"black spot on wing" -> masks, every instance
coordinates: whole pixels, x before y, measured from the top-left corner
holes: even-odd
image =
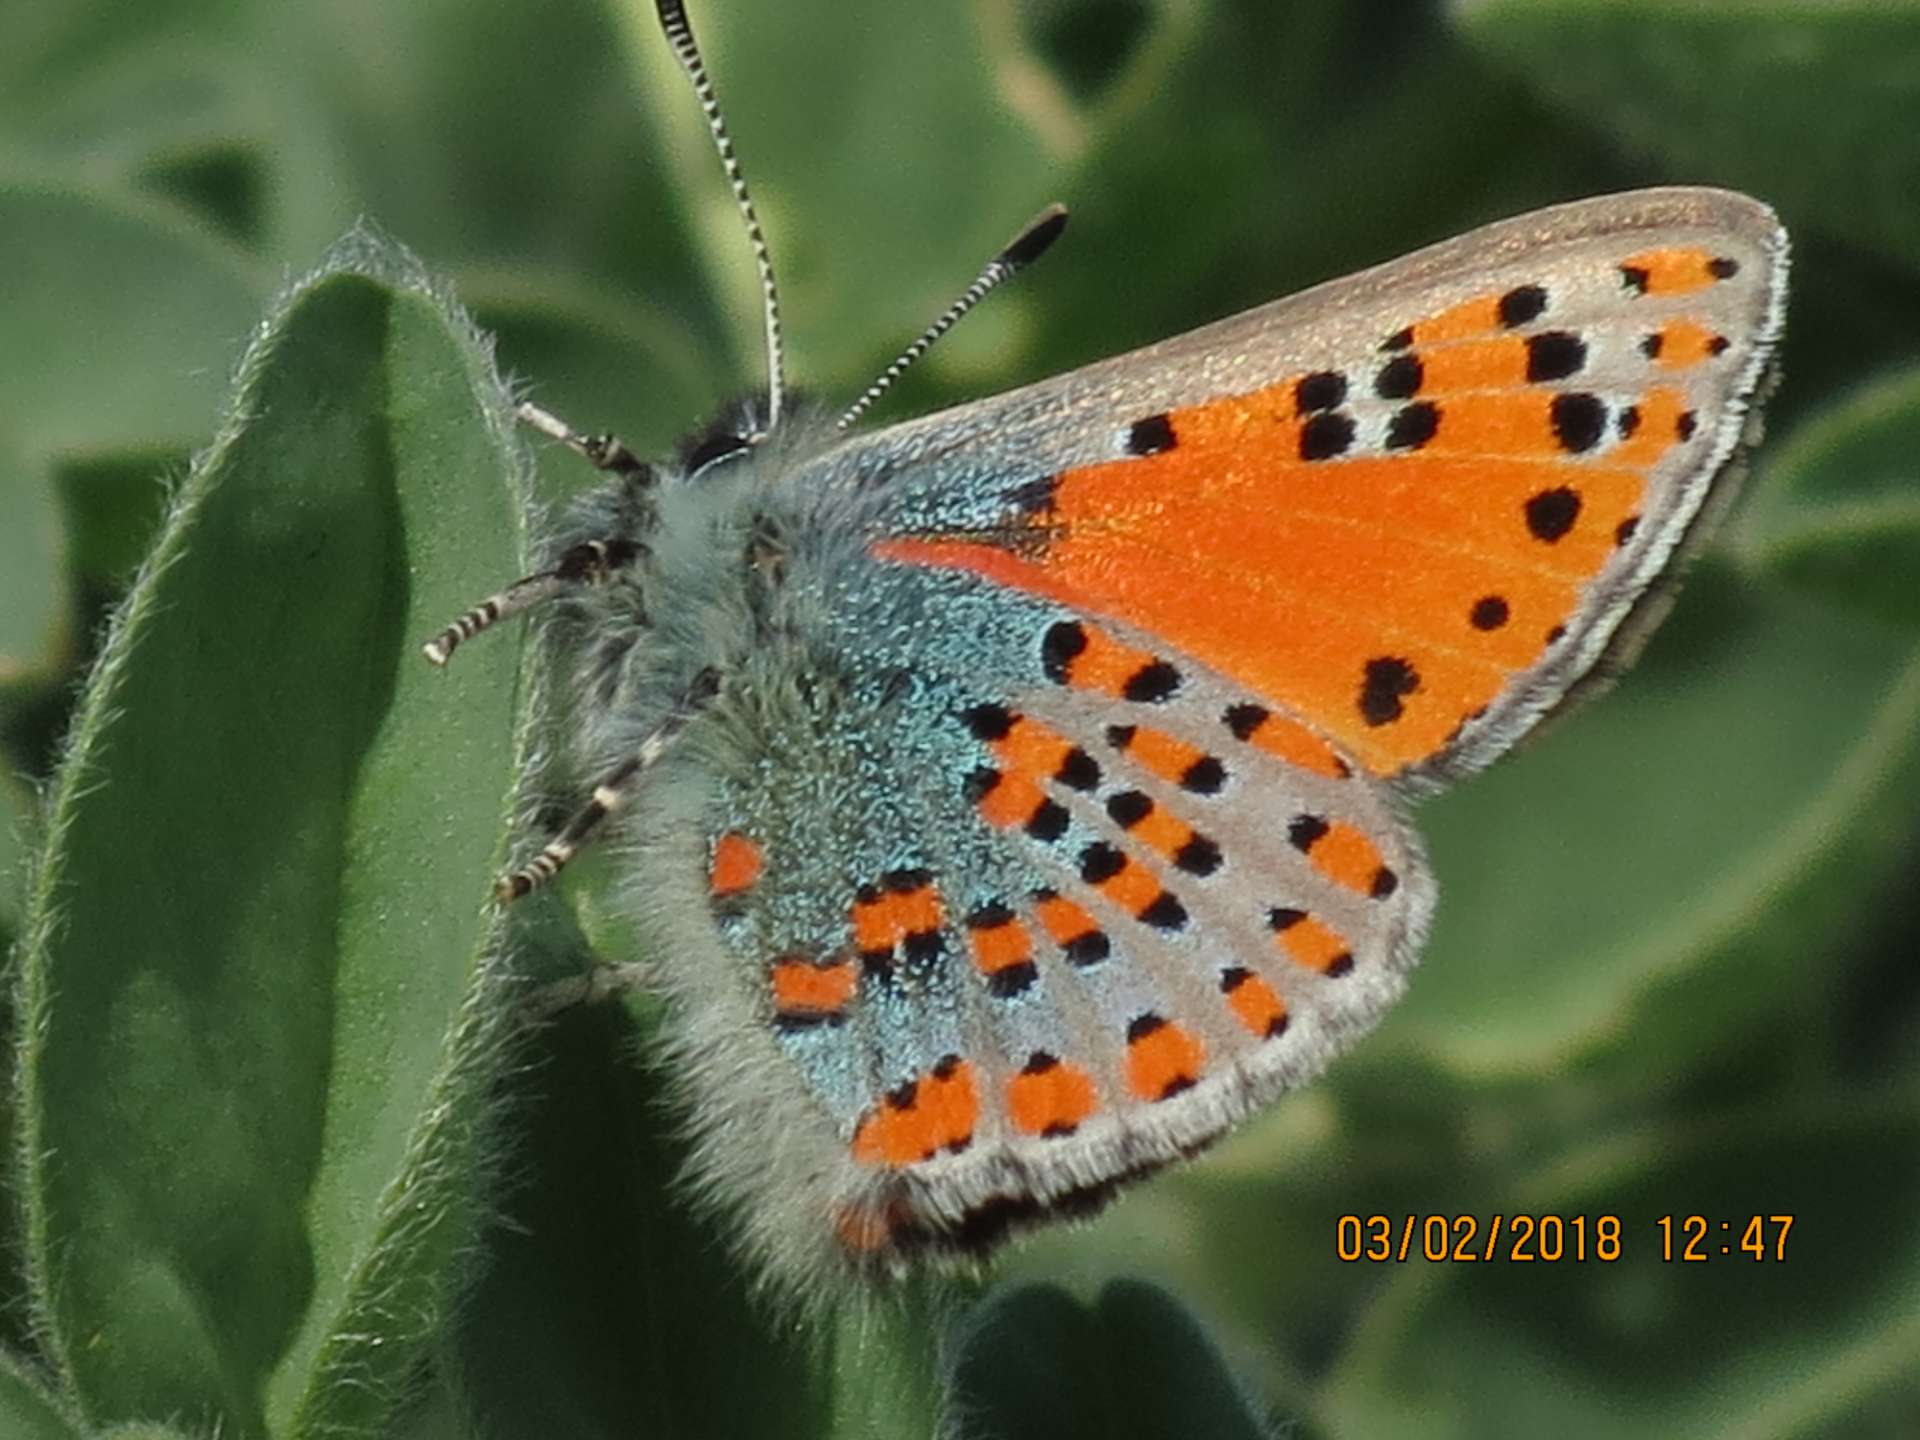
[[[1506,624],[1510,615],[1510,608],[1507,601],[1499,595],[1488,595],[1475,602],[1469,613],[1469,621],[1473,628],[1483,631],[1497,630]]]
[[[1585,392],[1567,392],[1555,396],[1550,406],[1550,421],[1556,437],[1563,448],[1571,453],[1583,453],[1598,444],[1606,429],[1607,407],[1598,396]]]
[[[1134,422],[1130,428],[1127,440],[1127,451],[1136,458],[1167,452],[1177,446],[1177,440],[1168,414],[1159,413]]]
[[[1183,788],[1195,794],[1208,795],[1218,794],[1224,786],[1228,775],[1226,768],[1218,758],[1211,756],[1204,756],[1191,764],[1181,776],[1179,782]]]
[[[1441,417],[1440,409],[1430,401],[1419,401],[1406,405],[1394,413],[1389,422],[1386,443],[1389,449],[1417,449],[1423,447],[1438,433]]]
[[[1357,705],[1365,723],[1375,728],[1398,720],[1404,712],[1403,699],[1419,688],[1420,678],[1414,666],[1406,658],[1388,656],[1372,658],[1365,663]]]
[[[1066,833],[1070,823],[1069,813],[1062,806],[1050,799],[1043,799],[1026,821],[1024,828],[1027,834],[1046,843],[1057,841]]]
[[[1038,980],[1037,967],[1030,961],[1023,961],[1001,967],[987,977],[987,989],[994,998],[1005,999],[1014,998],[1028,991]]]
[[[1538,318],[1547,309],[1548,297],[1545,288],[1535,283],[1514,288],[1501,297],[1497,306],[1500,323],[1508,329],[1523,326]]]
[[[1218,844],[1206,836],[1195,834],[1174,853],[1173,864],[1185,873],[1203,877],[1213,874],[1220,867],[1223,857]]]
[[[1145,703],[1156,703],[1168,699],[1179,690],[1182,680],[1179,670],[1168,662],[1156,660],[1145,665],[1128,677],[1123,686],[1123,697],[1130,701]]]
[[[1056,508],[1056,497],[1060,481],[1058,475],[1048,475],[1020,483],[1007,492],[1008,503],[1023,517],[1050,512]]]
[[[1294,398],[1296,411],[1302,415],[1335,409],[1346,400],[1349,388],[1347,378],[1339,372],[1321,371],[1304,377],[1295,384]]]
[[[1424,381],[1424,367],[1418,355],[1407,353],[1398,355],[1381,367],[1376,376],[1374,386],[1376,394],[1383,399],[1409,399],[1418,394]]]
[[[1312,415],[1301,428],[1299,435],[1299,455],[1303,461],[1320,461],[1335,458],[1345,453],[1352,445],[1356,432],[1355,423],[1351,417],[1337,412],[1323,412]]]
[[[1579,336],[1567,331],[1547,331],[1530,336],[1527,341],[1527,379],[1534,383],[1550,382],[1568,378],[1583,368],[1587,357],[1587,345]]]
[[[1523,509],[1528,532],[1536,539],[1546,543],[1556,543],[1574,527],[1581,510],[1581,499],[1577,491],[1563,486],[1538,493],[1525,502]]]
[[[963,715],[963,719],[975,737],[988,742],[1004,739],[1011,731],[1016,717],[1006,707],[991,703],[983,703],[969,708]]]
[[[1084,792],[1090,792],[1098,788],[1102,774],[1099,766],[1084,749],[1075,746],[1064,755],[1053,777],[1067,787]]]
[[[1288,842],[1303,854],[1310,853],[1314,845],[1327,834],[1330,826],[1324,818],[1309,814],[1297,815],[1288,825]]]
[[[1085,651],[1089,643],[1083,626],[1076,621],[1059,621],[1048,627],[1042,639],[1042,665],[1047,678],[1058,684],[1067,684],[1072,661]]]

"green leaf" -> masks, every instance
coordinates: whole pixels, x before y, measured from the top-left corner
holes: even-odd
[[[957,1430],[971,1440],[1042,1440],[1061,1435],[1183,1436],[1201,1440],[1260,1440],[1274,1432],[1257,1418],[1253,1405],[1200,1325],[1178,1301],[1159,1288],[1132,1280],[1108,1283],[1089,1307],[1056,1286],[1030,1286],[1002,1293],[979,1307],[959,1341],[952,1404]]]
[[[810,385],[864,385],[874,356],[894,352],[950,299],[1025,219],[1050,199],[1042,145],[996,91],[977,18],[960,6],[873,6],[855,23],[811,6],[735,7],[707,4],[690,15],[727,110],[768,234],[773,238],[794,374]],[[623,35],[675,194],[675,210],[690,217],[705,293],[726,297],[735,361],[722,380],[733,390],[763,385],[759,290],[738,220],[693,94],[663,39],[649,0],[619,0]],[[859,84],[839,87],[831,103],[794,94],[796,74],[858,76]],[[901,128],[902,114],[941,114],[942,123]]]
[[[521,562],[520,500],[501,393],[475,338],[401,258],[362,238],[281,300],[244,361],[226,425],[192,473],[90,679],[49,806],[49,840],[25,921],[21,1095],[29,1265],[45,1343],[96,1420],[191,1416],[234,1434],[363,1434],[393,1403],[444,1313],[485,1165],[482,1090],[498,1058],[500,921],[482,897],[502,846],[521,747],[513,722],[519,683],[513,639],[478,648],[446,677],[418,658],[420,639]]]
[[[1831,408],[1771,452],[1741,532],[1741,558],[1750,568],[1895,624],[1920,627],[1920,370],[1908,370],[1881,380]]]
[[[1911,264],[1920,262],[1920,214],[1911,203],[1913,169],[1920,164],[1920,138],[1909,121],[1920,105],[1920,7],[1907,0],[1743,0],[1679,4],[1666,0],[1467,0],[1455,10],[1464,36],[1565,114],[1613,133],[1624,145],[1655,157],[1676,175],[1752,189],[1789,212]]]
[[[907,1298],[867,1303],[854,1296],[828,1332],[802,1325],[749,1294],[755,1279],[731,1253],[724,1227],[673,1183],[687,1154],[661,1077],[644,1060],[661,1017],[653,1011],[638,1030],[620,1007],[599,1005],[569,1009],[542,1036],[538,1061],[519,1076],[512,1108],[528,1168],[490,1242],[495,1258],[460,1319],[453,1374],[464,1405],[502,1440],[562,1433],[583,1440],[640,1433],[786,1437],[930,1433],[937,1408],[937,1306]]]
[[[458,275],[458,294],[494,340],[502,367],[523,386],[528,400],[550,407],[585,433],[615,432],[639,454],[664,454],[693,427],[707,398],[711,368],[705,353],[664,309],[581,285],[538,283],[488,270],[467,270]],[[544,441],[535,448],[543,495],[571,495],[602,478],[563,446]]]
[[[0,308],[0,391],[9,397],[0,428],[0,508],[9,518],[0,528],[0,685],[54,674],[58,656],[73,640],[65,571],[67,539],[54,484],[55,470],[69,457],[129,451],[185,450],[202,439],[232,357],[257,313],[261,291],[247,263],[157,211],[72,185],[0,179]]]
[[[65,1403],[47,1392],[43,1384],[22,1365],[4,1352],[0,1352],[0,1431],[11,1440],[84,1440],[86,1433]]]
[[[822,1412],[823,1392],[809,1362],[807,1342],[755,1312],[720,1232],[670,1187],[685,1154],[658,1079],[647,1073],[624,1009],[603,1003],[566,1010],[541,1034],[533,1063],[516,1074],[508,1102],[523,1173],[488,1241],[493,1260],[458,1319],[454,1377],[465,1404],[500,1440],[531,1440],[558,1433],[579,1440],[646,1434],[808,1435]]]
[[[25,787],[10,776],[0,775],[0,956],[6,955],[18,930],[26,881],[25,871],[30,827],[34,822],[33,802]]]

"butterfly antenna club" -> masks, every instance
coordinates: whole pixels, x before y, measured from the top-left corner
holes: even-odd
[[[714,90],[681,0],[656,0],[657,13],[667,40],[695,92],[746,230],[761,284],[768,371],[768,402],[766,429],[770,432],[780,419],[784,389],[782,341],[776,283],[769,249]]]
[[[836,422],[839,429],[846,430],[889,389],[896,380],[964,316],[997,287],[1034,262],[1054,243],[1066,226],[1068,211],[1058,202],[1043,210],[987,264],[957,299],[897,357]]]

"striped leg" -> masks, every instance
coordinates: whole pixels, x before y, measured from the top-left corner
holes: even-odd
[[[558,417],[536,405],[524,401],[516,407],[515,415],[520,422],[577,452],[597,469],[623,474],[644,475],[650,468],[635,456],[621,440],[612,434],[588,435],[578,431]]]
[[[427,659],[436,666],[444,666],[457,646],[508,617],[581,586],[599,583],[637,558],[643,547],[630,539],[585,541],[565,551],[554,569],[524,577],[465,612],[421,648]]]
[[[641,744],[638,751],[595,785],[590,801],[570,817],[557,835],[525,867],[500,877],[495,883],[495,895],[503,902],[515,901],[552,880],[609,817],[625,806],[641,779],[669,749],[676,738],[717,691],[717,675],[703,670],[687,696]]]

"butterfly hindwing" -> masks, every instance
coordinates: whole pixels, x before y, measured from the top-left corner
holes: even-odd
[[[909,681],[880,682],[895,654],[860,648],[836,694],[787,695],[732,716],[738,747],[772,762],[723,790],[708,837],[710,907],[731,968],[758,978],[746,1008],[818,1106],[811,1230],[856,1259],[894,1260],[919,1248],[974,1252],[1042,1211],[1089,1209],[1122,1182],[1198,1149],[1266,1100],[1308,1079],[1377,1020],[1400,992],[1425,928],[1433,891],[1415,838],[1380,785],[1311,729],[1135,631],[1023,601],[999,643],[964,649],[893,642],[916,662]],[[946,581],[912,572],[895,581],[932,588],[926,613],[940,615]]]
[[[1570,205],[1509,221],[1134,354],[886,432],[865,443],[858,467],[893,494],[876,552],[897,562],[956,569],[1138,626],[1298,715],[1382,776],[1440,776],[1485,764],[1559,701],[1594,664],[1686,536],[1735,450],[1778,331],[1785,239],[1767,208],[1728,192],[1669,189]]]

